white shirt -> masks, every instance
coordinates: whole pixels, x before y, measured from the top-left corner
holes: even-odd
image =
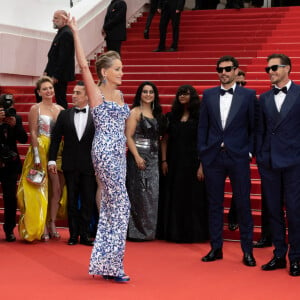
[[[89,107],[88,105],[84,107],[81,109],[86,108],[86,113],[81,112],[77,113],[74,114],[74,124],[75,126],[78,139],[80,141],[82,137],[86,127],[88,116]]]
[[[225,93],[222,97],[222,95],[220,95],[220,112],[222,127],[224,129],[226,124],[232,101],[233,95],[229,93]],[[235,83],[232,87],[234,92],[236,85],[236,84]],[[225,87],[221,86],[222,89],[225,89],[223,88]]]
[[[282,106],[285,99],[286,95],[284,92],[280,91],[277,95],[274,95],[275,102],[278,112],[280,112]],[[291,85],[291,80],[285,85],[287,88],[288,91]],[[276,88],[280,88],[279,87],[275,85]]]

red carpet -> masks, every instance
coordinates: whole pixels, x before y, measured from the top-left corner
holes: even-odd
[[[142,16],[128,31],[128,39],[122,47],[122,58],[125,72],[121,88],[123,92],[127,103],[131,103],[138,85],[145,80],[151,80],[158,86],[161,101],[165,112],[169,110],[178,86],[185,84],[193,84],[201,96],[204,89],[220,84],[215,69],[215,65],[218,58],[223,55],[229,54],[237,57],[243,70],[247,73],[247,87],[255,89],[258,95],[270,88],[269,78],[265,73],[266,57],[274,52],[284,53],[290,56],[293,64],[291,78],[300,83],[300,45],[299,41],[300,31],[299,7],[281,7],[279,8],[271,8],[228,10],[187,11],[183,12],[180,30],[180,38],[179,51],[172,53],[163,52],[159,53],[152,52],[158,45],[159,31],[158,33],[159,15],[155,17],[151,27],[149,40],[143,40],[143,32],[147,15]],[[16,101],[15,108],[22,115],[25,127],[28,128],[28,110],[35,100],[33,87],[11,86],[13,87],[2,87],[2,93],[14,93]],[[251,198],[252,212],[255,224],[255,239],[259,238],[260,224],[260,181],[255,164],[252,164],[252,183]],[[226,213],[230,202],[231,194],[230,184],[226,183],[225,208]],[[229,232],[225,226],[224,236],[229,239],[239,239],[239,232]],[[19,145],[20,153],[25,156],[28,145]],[[70,85],[68,90],[70,102],[73,85]],[[167,45],[170,45],[171,32],[168,32]],[[0,194],[0,208],[3,207],[2,198]],[[0,209],[0,220],[4,219]],[[81,74],[77,74],[77,78],[81,78]]]
[[[95,278],[88,275],[88,266],[91,248],[83,245],[69,246],[66,243],[68,236],[67,230],[61,230],[63,240],[44,243],[27,244],[18,240],[16,243],[7,243],[0,239],[1,293],[1,299],[14,300],[66,300],[98,299],[109,300],[120,299],[127,300],[179,300],[183,299],[196,300],[200,299],[245,300],[256,300],[299,299],[299,278],[294,278],[288,275],[288,269],[265,272],[260,270],[260,265],[268,261],[272,254],[272,248],[253,250],[258,264],[258,267],[246,267],[241,263],[242,255],[239,243],[233,242],[224,242],[224,260],[208,263],[201,262],[200,258],[209,251],[209,244],[177,244],[160,241],[138,243],[128,242],[125,258],[125,269],[132,279],[129,283],[122,284],[106,281],[99,277]],[[3,238],[3,232],[1,228],[0,237]]]

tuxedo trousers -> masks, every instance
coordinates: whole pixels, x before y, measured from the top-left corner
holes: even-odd
[[[275,247],[274,252],[275,256],[279,257],[283,257],[286,255],[288,248],[286,241],[286,224],[283,212],[283,201],[286,208],[286,212],[288,227],[288,241],[290,246],[288,254],[290,261],[300,261],[300,230],[299,232],[300,224],[300,165],[297,165],[282,169],[274,169],[259,165],[259,171],[261,176],[261,180],[266,202],[272,237],[272,241]]]
[[[225,180],[227,176],[229,177],[231,184],[236,206],[238,223],[240,230],[241,247],[244,252],[252,253],[253,244],[253,221],[251,213],[250,200],[250,170],[249,159],[242,160],[237,162],[230,157],[226,151],[220,151],[214,161],[207,166],[205,164],[205,160],[202,161],[205,178],[209,208],[209,224],[210,240],[212,248],[215,249],[222,248],[223,240],[224,206],[223,207],[224,199]]]
[[[95,174],[88,174],[75,170],[72,171],[64,171],[65,180],[66,180],[68,202],[67,203],[68,218],[70,235],[72,237],[77,238],[79,235],[84,238],[89,237],[90,233],[90,226],[93,214],[93,210],[95,206],[96,188]]]

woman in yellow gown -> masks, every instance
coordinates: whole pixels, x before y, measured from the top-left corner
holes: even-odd
[[[55,222],[58,213],[58,209],[65,211],[66,201],[66,191],[63,192],[64,181],[63,174],[60,170],[57,174],[47,173],[48,156],[48,152],[50,144],[50,134],[58,115],[64,108],[52,102],[54,95],[53,80],[49,77],[43,76],[36,82],[37,91],[42,98],[41,102],[33,105],[30,110],[28,119],[31,138],[31,142],[25,159],[17,193],[18,205],[21,212],[19,223],[19,229],[20,237],[30,242],[35,240],[48,241],[50,237],[58,240],[60,236],[56,229]],[[45,172],[45,179],[41,185],[36,185],[27,181],[26,177],[31,167]],[[58,167],[61,165],[58,161]],[[60,212],[59,215],[65,214]],[[48,175],[50,179],[48,182]]]

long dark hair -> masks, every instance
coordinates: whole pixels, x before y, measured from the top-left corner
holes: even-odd
[[[179,96],[183,93],[189,93],[190,95],[190,100],[187,108],[189,112],[189,118],[196,119],[199,117],[200,100],[198,94],[196,90],[193,86],[189,85],[182,85],[177,90],[175,98],[173,102],[171,111],[175,119],[181,119],[182,116],[184,112],[184,105],[181,104],[179,100]]]

